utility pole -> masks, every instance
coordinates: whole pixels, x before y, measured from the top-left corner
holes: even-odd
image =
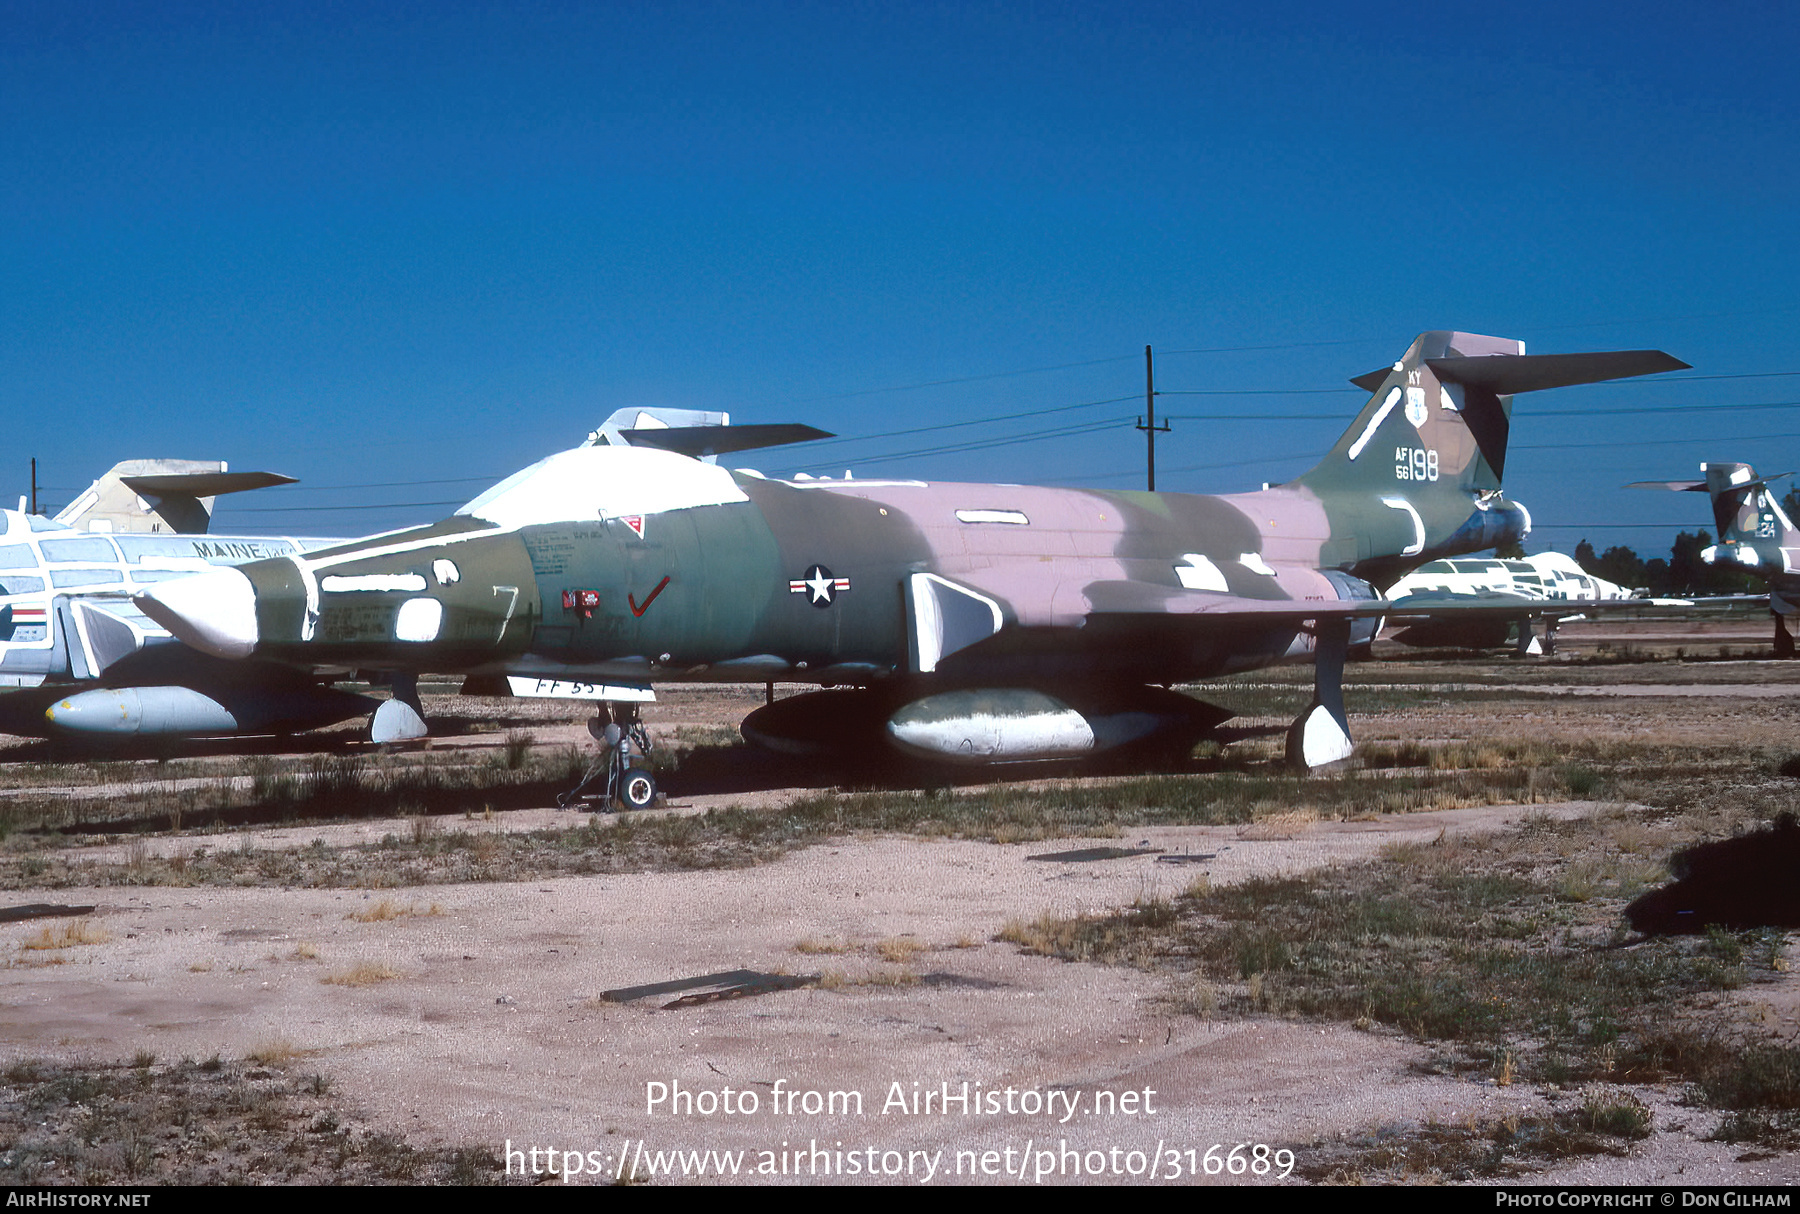
[[[1147,344],[1145,348],[1146,372],[1146,417],[1139,418],[1136,428],[1146,432],[1147,442],[1147,490],[1155,492],[1155,434],[1159,431],[1167,433],[1171,429],[1166,421],[1159,427],[1156,423],[1154,413],[1154,401],[1156,394],[1154,386],[1152,347]]]
[[[34,515],[38,513],[37,486],[37,461],[34,456],[31,460],[30,495],[30,513]]]

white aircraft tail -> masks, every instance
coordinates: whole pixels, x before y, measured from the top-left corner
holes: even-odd
[[[291,483],[296,479],[268,472],[229,472],[224,461],[160,460],[128,460],[115,465],[55,516],[54,521],[81,531],[114,533],[176,533],[205,534],[209,529],[214,500],[220,494]]]

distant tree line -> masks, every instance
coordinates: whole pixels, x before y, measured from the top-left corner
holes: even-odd
[[[1629,547],[1615,545],[1599,555],[1585,538],[1577,545],[1574,555],[1578,564],[1590,574],[1627,587],[1646,587],[1653,596],[1702,596],[1759,593],[1767,588],[1760,580],[1730,565],[1707,565],[1699,554],[1715,542],[1710,532],[1703,530],[1691,533],[1681,532],[1675,537],[1668,560],[1658,557],[1645,560]]]

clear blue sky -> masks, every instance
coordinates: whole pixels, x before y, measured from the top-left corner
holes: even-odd
[[[737,421],[806,421],[857,440],[741,458],[766,470],[1141,486],[1142,346],[1157,347],[1159,388],[1257,394],[1163,396],[1175,428],[1159,445],[1160,488],[1229,492],[1296,475],[1346,427],[1361,399],[1346,378],[1392,361],[1419,330],[1448,327],[1527,339],[1532,352],[1661,346],[1715,380],[1577,388],[1519,398],[1506,487],[1540,522],[1529,548],[1627,542],[1652,556],[1710,515],[1697,497],[1620,492],[1623,481],[1692,475],[1701,459],[1745,459],[1772,473],[1800,466],[1800,407],[1706,408],[1799,401],[1800,6],[1772,1],[1686,4],[1092,4],[470,4],[0,4],[0,399],[8,499],[24,491],[32,455],[56,503],[124,457],[218,458],[301,477],[303,486],[222,500],[217,529],[350,535],[438,517],[491,481],[581,438],[615,407],[650,404],[729,409]],[[907,435],[891,432],[1016,413],[1011,420]]]

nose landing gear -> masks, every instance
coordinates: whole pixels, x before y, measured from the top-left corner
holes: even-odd
[[[600,743],[601,753],[577,787],[558,797],[559,808],[572,808],[578,804],[605,809],[648,809],[658,796],[656,781],[647,763],[647,757],[653,746],[635,703],[602,703],[596,705],[596,715],[588,724],[589,733]]]

